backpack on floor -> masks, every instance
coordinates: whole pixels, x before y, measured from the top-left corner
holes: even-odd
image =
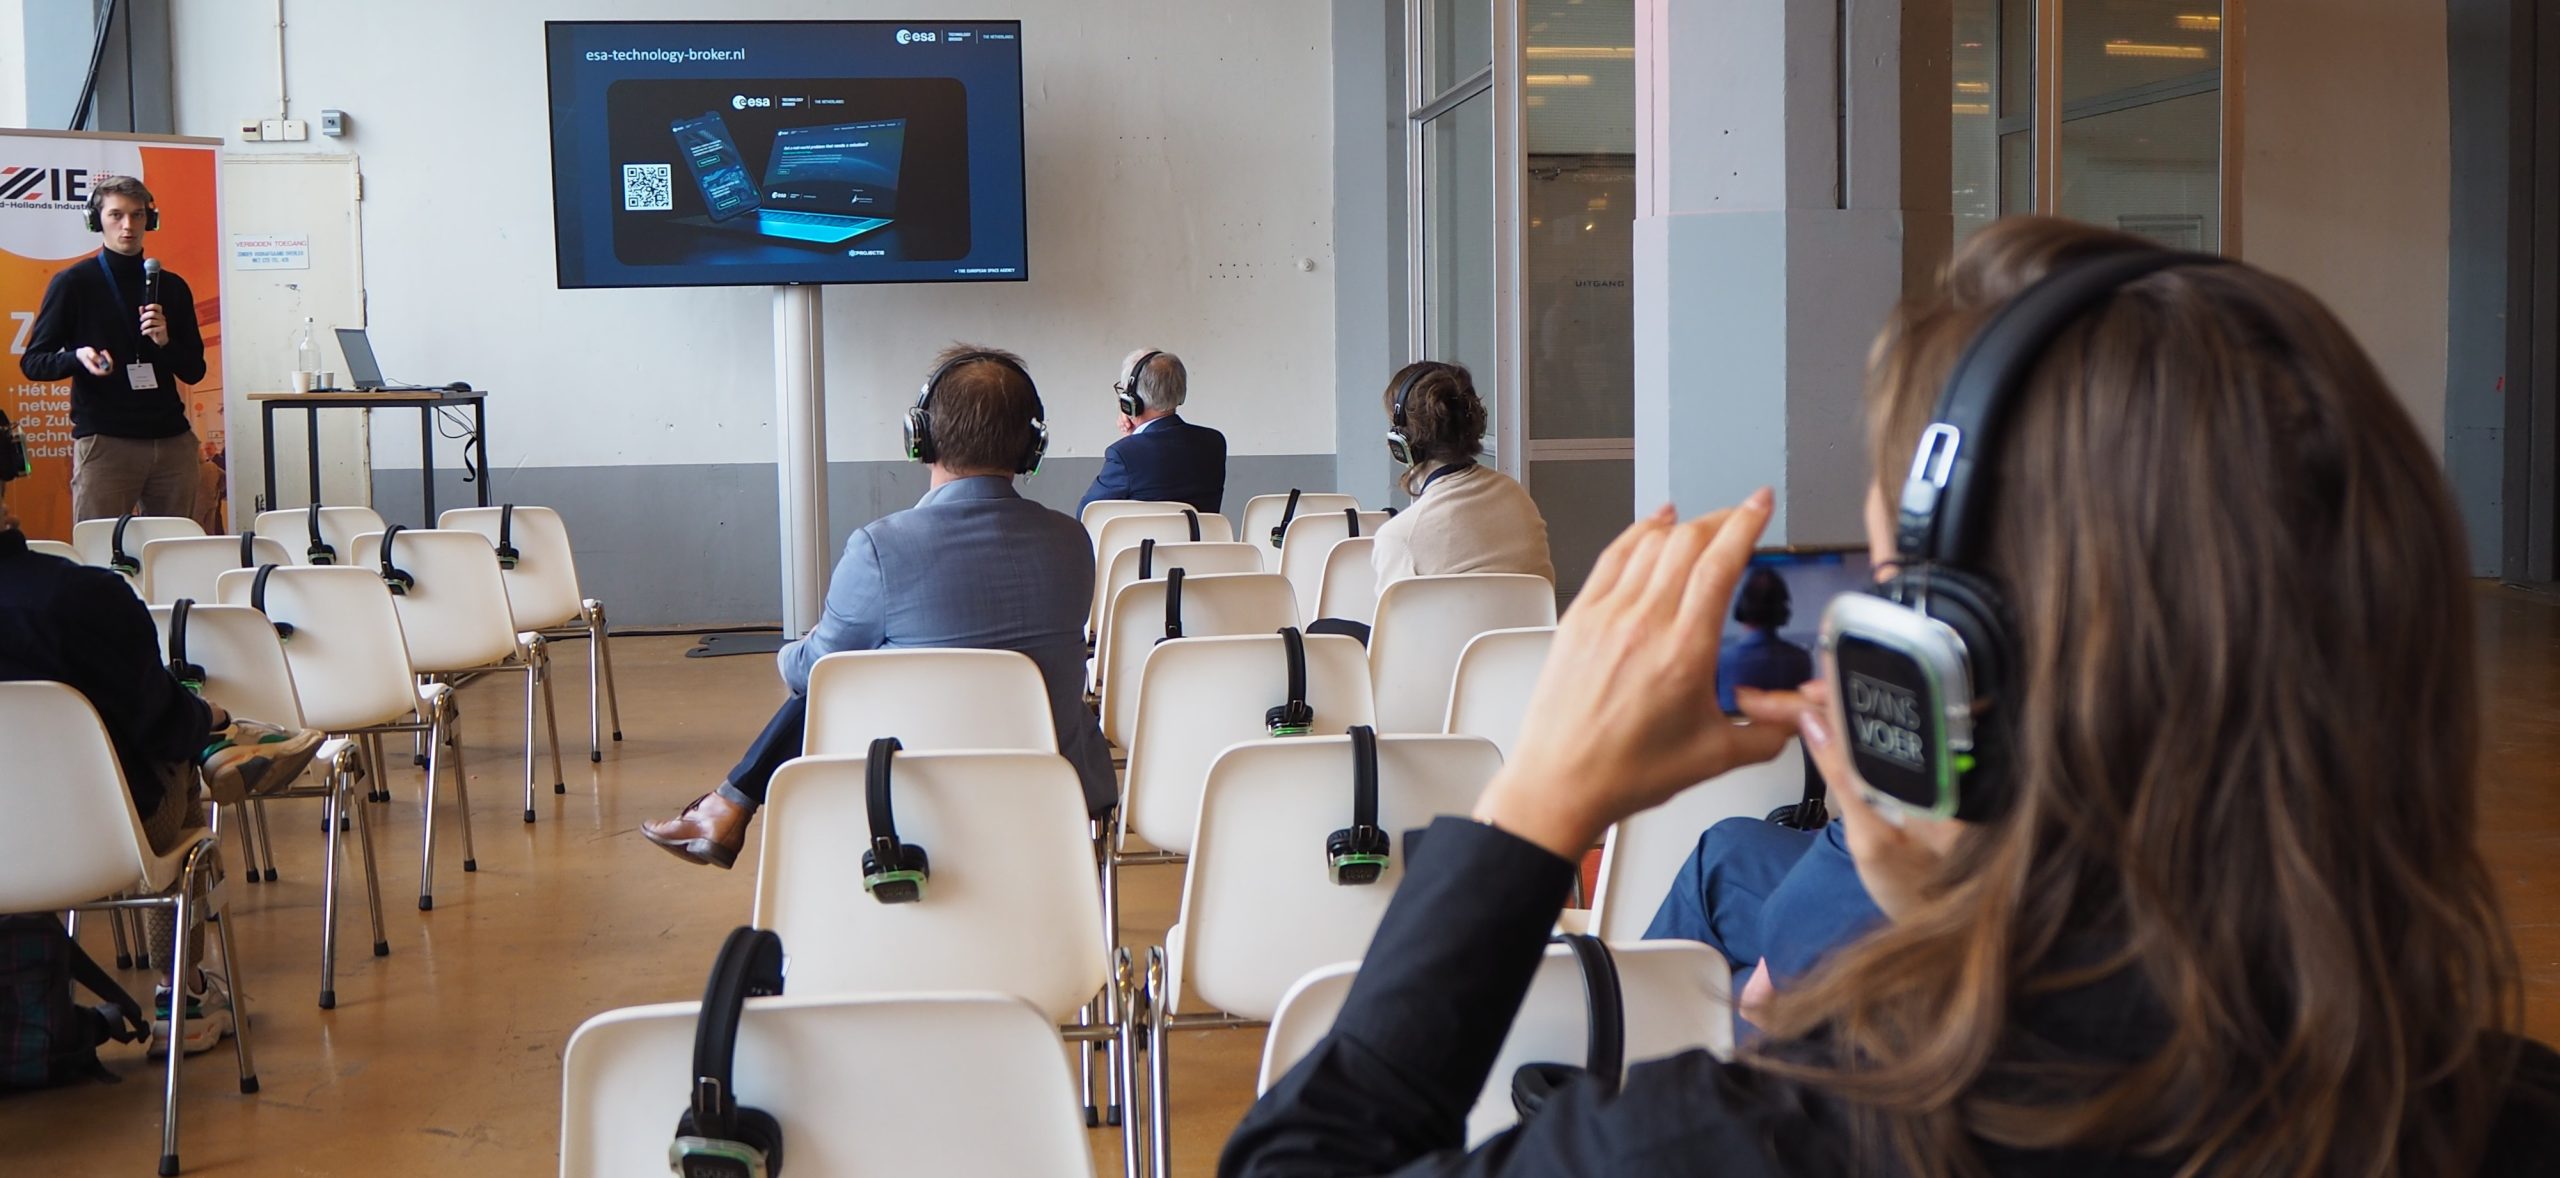
[[[114,1083],[119,1079],[99,1062],[95,1049],[105,1041],[133,1042],[150,1033],[141,1007],[68,934],[61,923],[51,914],[0,916],[0,1090],[47,1088],[90,1077]],[[74,1002],[73,981],[108,1002],[94,1007]]]

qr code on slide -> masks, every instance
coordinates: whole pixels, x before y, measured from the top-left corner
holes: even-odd
[[[622,167],[623,199],[625,211],[663,211],[672,209],[671,164],[627,164]]]

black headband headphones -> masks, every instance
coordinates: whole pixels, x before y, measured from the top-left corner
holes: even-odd
[[[322,526],[322,505],[316,501],[308,507],[308,521],[309,543],[306,552],[306,558],[311,565],[324,566],[334,565],[336,557],[335,549],[325,541]]]
[[[111,535],[109,569],[130,576],[139,575],[141,568],[139,559],[127,552],[124,546],[124,538],[128,526],[135,517],[131,512],[117,517]]]
[[[244,530],[239,539],[239,568],[253,568],[258,563],[255,558],[255,544],[257,536],[254,530]]]
[[[1325,847],[1329,878],[1336,886],[1374,885],[1383,875],[1391,854],[1390,838],[1379,826],[1379,768],[1377,734],[1373,726],[1359,725],[1348,728],[1353,761],[1353,800],[1351,825],[1328,835]]]
[[[1907,811],[1979,822],[2000,814],[2012,789],[2000,760],[2005,697],[2015,691],[2017,645],[2010,613],[1993,578],[1967,565],[1979,557],[1981,525],[1993,500],[1994,454],[2045,353],[2057,338],[2128,285],[2170,268],[2229,264],[2214,255],[2144,249],[2109,253],[2063,264],[1998,309],[1964,349],[1924,430],[1898,501],[1894,573],[1868,593],[1843,595],[1826,612],[1822,641],[1831,663],[1832,688],[1848,719],[1852,761],[1862,786]]]
[[[1585,996],[1588,1044],[1585,1064],[1579,1069],[1561,1063],[1533,1062],[1522,1065],[1513,1076],[1512,1098],[1515,1111],[1524,1119],[1536,1113],[1548,1099],[1577,1073],[1591,1075],[1603,1100],[1615,1097],[1621,1088],[1625,1049],[1624,995],[1614,958],[1604,942],[1589,934],[1561,934],[1552,939],[1569,947],[1577,962]]]
[[[862,855],[863,890],[883,904],[915,903],[923,899],[930,874],[929,855],[924,847],[900,840],[895,828],[891,794],[893,758],[903,745],[896,737],[885,737],[872,740],[866,759],[866,805],[870,836],[869,848]]]
[[[388,526],[382,535],[379,556],[379,573],[392,596],[404,596],[416,588],[416,578],[412,573],[394,566],[393,559],[394,538],[405,529],[405,525],[393,524]]]
[[[1140,393],[1140,382],[1147,365],[1164,353],[1158,350],[1149,350],[1139,357],[1131,367],[1125,384],[1117,391],[1117,404],[1121,414],[1132,419],[1142,416],[1148,407]]]
[[[267,613],[266,596],[269,578],[280,566],[273,564],[259,565],[253,577],[251,592],[251,607],[263,615]],[[296,628],[288,623],[273,620],[270,616],[270,621],[280,641],[290,641]]]
[[[1407,401],[1416,385],[1430,376],[1451,370],[1451,366],[1440,362],[1423,361],[1415,365],[1405,378],[1398,383],[1391,399],[1391,428],[1385,437],[1390,458],[1400,465],[1411,466],[1417,461],[1413,444],[1407,432]]]
[[[512,543],[512,519],[514,503],[502,504],[498,535],[494,550],[501,570],[513,570],[520,560],[520,553]]]
[[[1269,541],[1274,550],[1283,547],[1286,529],[1296,516],[1301,496],[1300,488],[1292,488],[1288,493],[1284,509],[1278,524],[1271,529]]]
[[[5,412],[0,412],[0,484],[32,474],[31,456],[18,429]]]
[[[200,694],[208,675],[203,667],[188,660],[186,649],[186,632],[191,611],[196,603],[190,598],[178,598],[171,607],[168,643],[168,669],[187,689]]]
[[[85,228],[92,233],[103,233],[102,214],[103,201],[106,194],[93,189],[87,199],[84,220]],[[155,202],[146,195],[144,201],[146,217],[144,227],[146,232],[157,232],[161,227],[161,218]]]
[[[1286,662],[1286,702],[1267,710],[1264,719],[1267,735],[1273,738],[1303,736],[1311,732],[1314,721],[1313,709],[1307,698],[1307,669],[1303,634],[1296,626],[1279,629]]]
[[[735,1050],[746,998],[778,995],[783,992],[785,957],[781,939],[772,931],[740,926],[731,932],[718,953],[697,1019],[691,1103],[680,1119],[668,1155],[670,1168],[683,1178],[775,1178],[782,1172],[784,1137],[778,1120],[764,1111],[738,1103],[734,1085]]]
[[[1028,475],[1036,472],[1048,444],[1044,407],[1030,374],[1018,363],[1002,354],[980,351],[962,353],[939,365],[924,382],[915,403],[906,414],[903,425],[904,447],[910,460],[930,464],[936,462],[939,456],[931,424],[931,401],[940,382],[952,371],[964,365],[982,361],[998,364],[1021,377],[1032,396],[1031,441],[1026,451],[1016,462],[1014,473]]]
[[[1181,601],[1186,569],[1175,567],[1167,570],[1164,615],[1164,633],[1157,639],[1158,643],[1184,637]]]

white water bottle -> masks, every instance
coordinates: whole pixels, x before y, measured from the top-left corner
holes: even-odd
[[[308,392],[316,389],[319,357],[313,334],[313,319],[307,315],[296,343],[296,355],[293,382],[295,391]]]

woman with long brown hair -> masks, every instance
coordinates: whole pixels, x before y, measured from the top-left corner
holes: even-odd
[[[1989,625],[1949,629],[1977,677],[1954,704],[1974,735],[1960,756],[1924,734],[1913,763],[1944,757],[1943,805],[1915,804],[1864,757],[1904,749],[1847,722],[1831,619],[1820,677],[1799,692],[1744,693],[1744,726],[1710,708],[1720,622],[1771,507],[1768,493],[1686,525],[1658,514],[1615,542],[1565,620],[1515,753],[1467,823],[1443,819],[1405,881],[1332,1035],[1255,1106],[1222,1159],[1226,1174],[1450,1173],[2471,1175],[2549,1172],[2560,1155],[2560,1057],[2516,1035],[2516,953],[2474,841],[2478,701],[2461,531],[2434,459],[2359,347],[2300,287],[2241,265],[2157,254],[2146,242],[2064,222],[2021,218],[1969,240],[1937,295],[1903,307],[1877,343],[1869,384],[1872,543],[1887,556],[1927,549],[1950,566],[1904,568],[1905,584],[1952,597],[1959,564]],[[1766,1035],[1730,1063],[1695,1052],[1633,1068],[1620,1094],[1568,1083],[1520,1127],[1467,1155],[1461,1122],[1510,1023],[1579,854],[1611,823],[1777,747],[1799,731],[1831,785],[1861,877],[1889,923],[1839,951],[1759,1012]],[[2133,259],[2139,264],[2033,343],[1998,421],[1968,433],[1941,420],[1942,395],[1968,347],[2022,294]],[[1970,495],[1961,560],[1913,541],[1938,508]]]

